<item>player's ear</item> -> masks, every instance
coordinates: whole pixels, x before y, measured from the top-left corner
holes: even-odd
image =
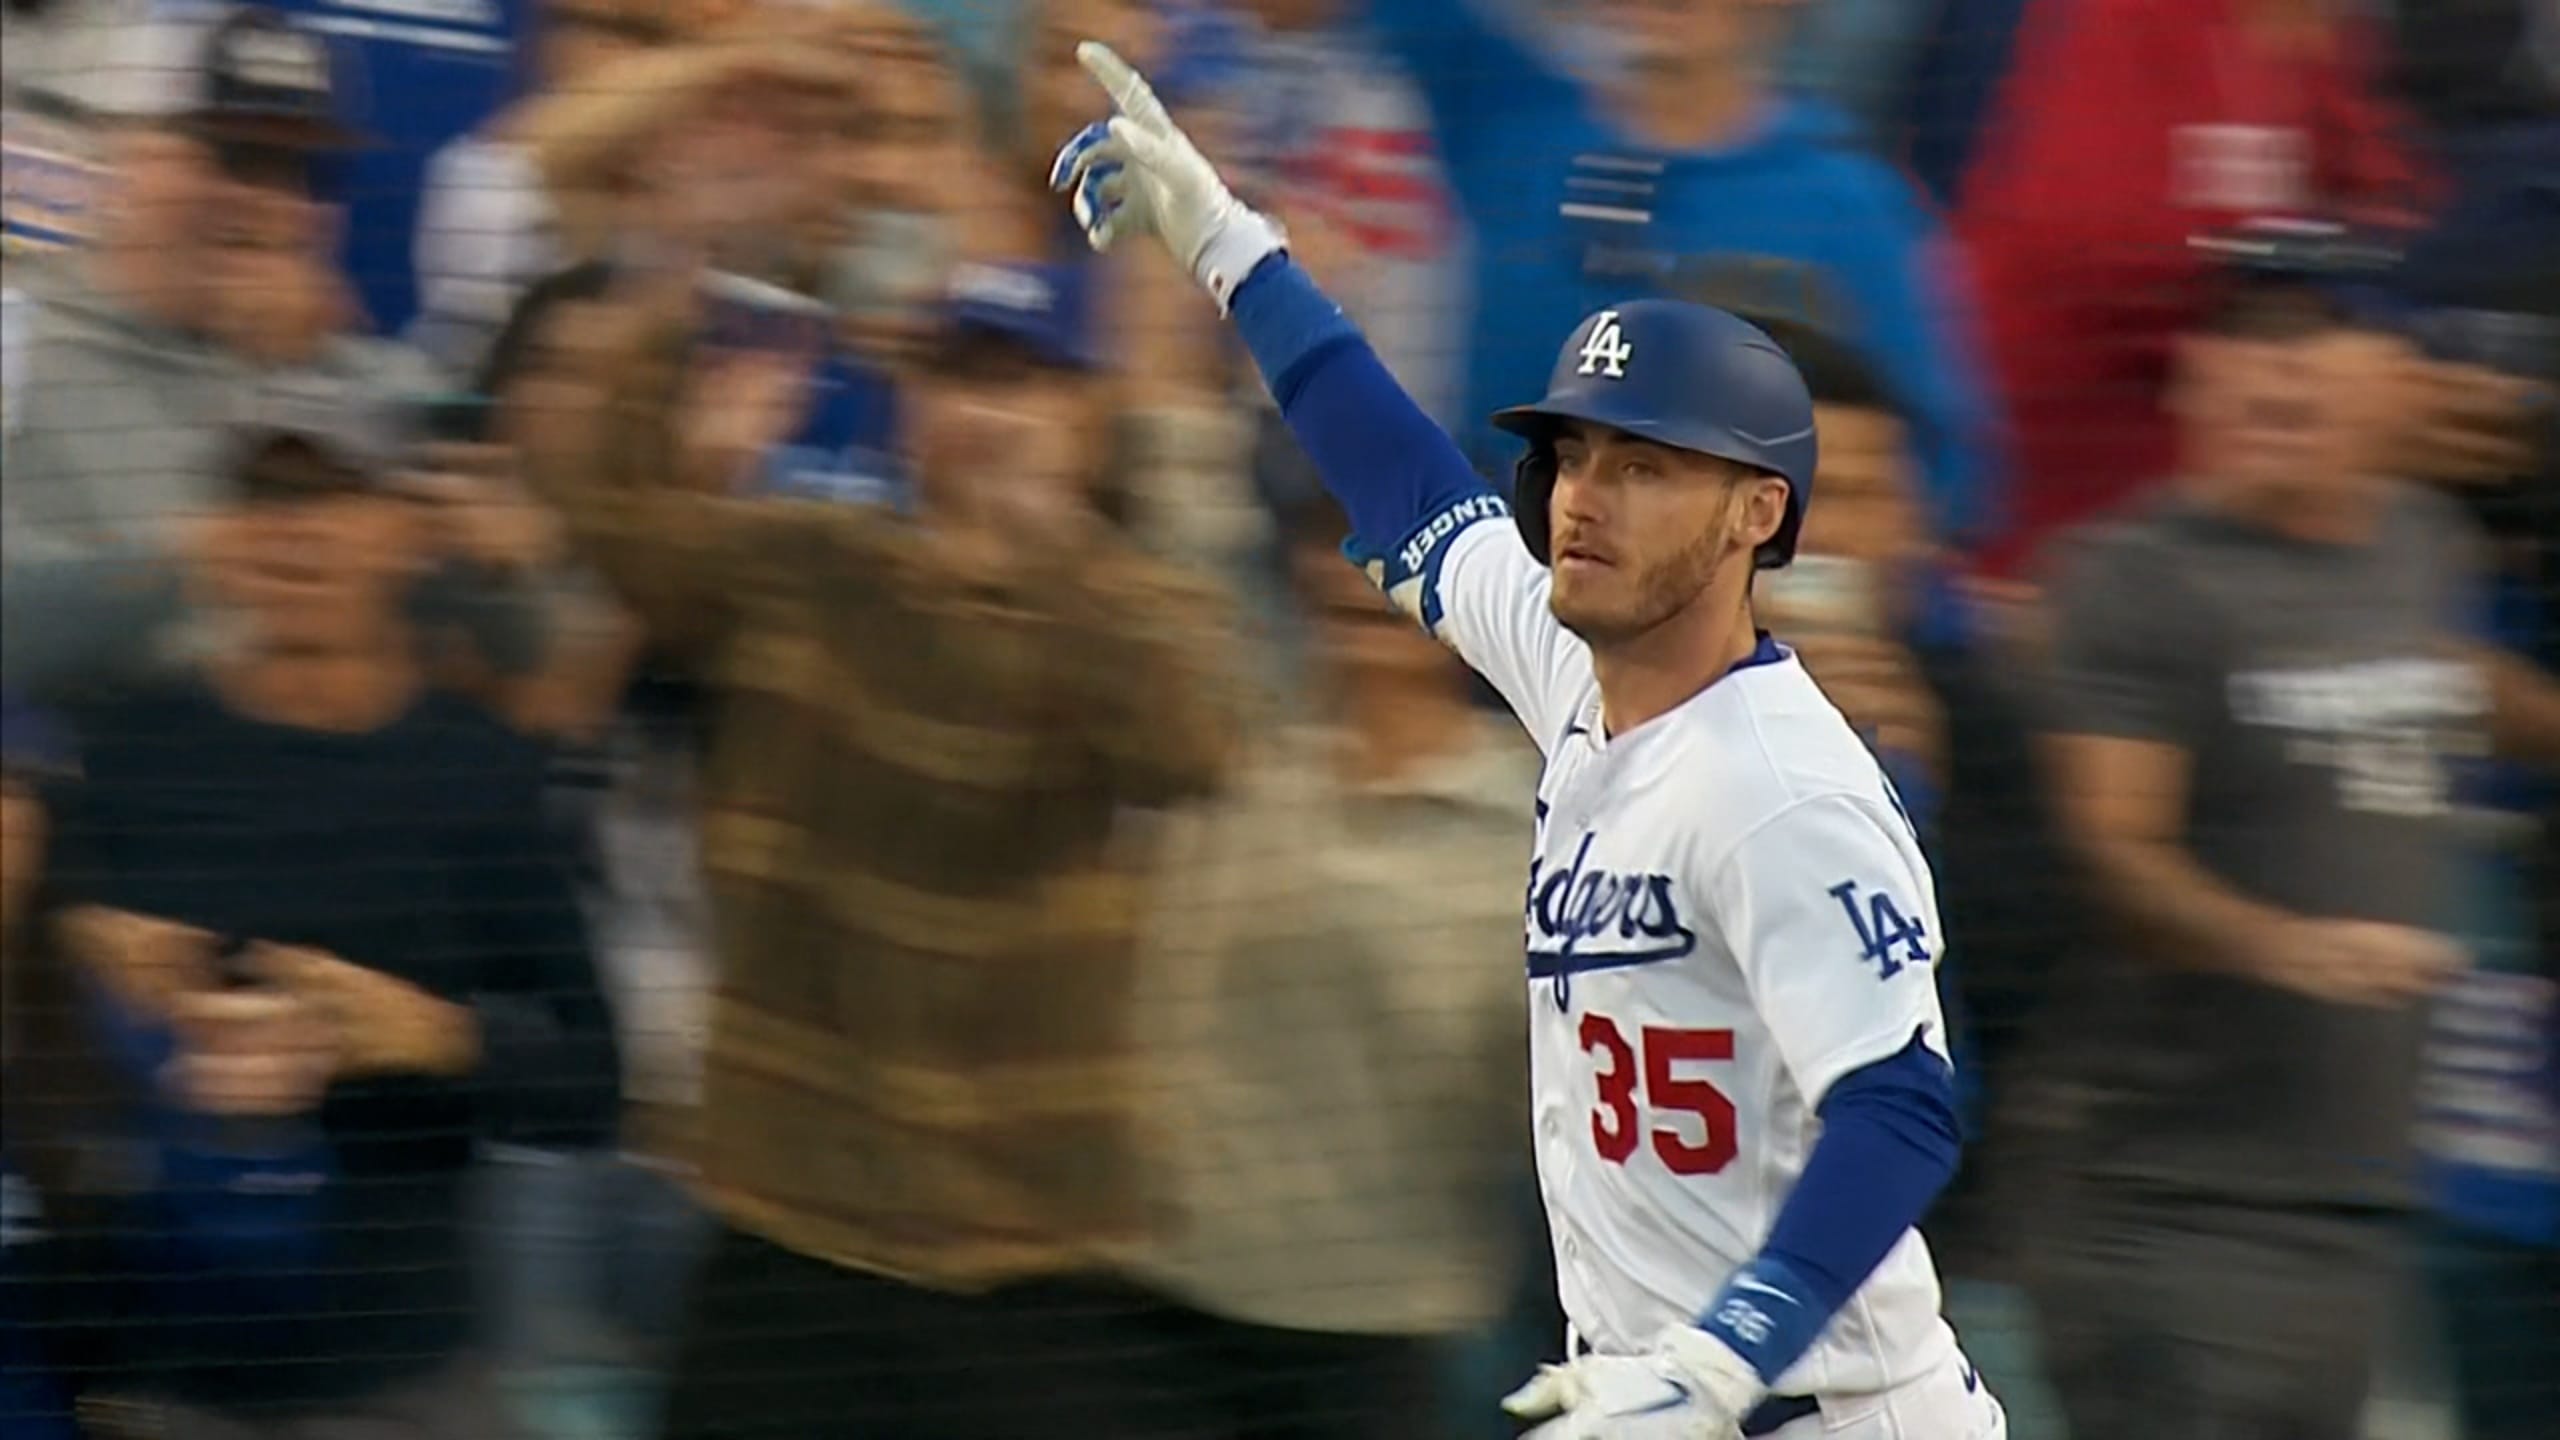
[[[1744,476],[1737,486],[1738,502],[1733,508],[1734,532],[1731,537],[1736,548],[1754,553],[1776,535],[1784,523],[1789,486],[1784,479],[1761,472],[1753,472]]]

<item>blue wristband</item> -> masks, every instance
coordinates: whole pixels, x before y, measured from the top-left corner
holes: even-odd
[[[1744,1265],[1731,1276],[1697,1322],[1699,1328],[1718,1339],[1749,1363],[1764,1384],[1770,1384],[1812,1346],[1828,1318],[1828,1311],[1808,1298],[1813,1289],[1781,1261],[1763,1257]]]

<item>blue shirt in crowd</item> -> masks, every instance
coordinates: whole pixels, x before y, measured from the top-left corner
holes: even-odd
[[[332,163],[326,186],[327,196],[346,205],[347,270],[378,333],[399,334],[417,309],[416,280],[411,250],[426,165],[448,142],[475,129],[518,91],[537,16],[533,0],[464,0],[448,5],[405,7],[353,4],[346,0],[266,0],[296,21],[331,38],[337,59],[340,113],[378,143]]]
[[[1589,311],[1639,295],[1671,294],[1747,313],[1774,313],[1853,338],[1913,419],[1913,441],[1941,532],[1958,537],[1981,529],[1997,496],[1996,436],[1977,354],[1942,257],[1941,227],[1900,173],[1856,146],[1854,123],[1825,104],[1773,94],[1748,137],[1725,147],[1676,155],[1651,152],[1622,136],[1586,83],[1555,64],[1516,31],[1463,0],[1369,0],[1370,19],[1426,91],[1453,186],[1479,238],[1473,293],[1479,297],[1460,440],[1480,468],[1507,467],[1518,446],[1479,418],[1541,394],[1557,345]]]

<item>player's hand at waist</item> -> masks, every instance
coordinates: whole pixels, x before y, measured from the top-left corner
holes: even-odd
[[[1175,124],[1146,80],[1104,45],[1089,40],[1078,47],[1078,60],[1109,94],[1117,114],[1076,134],[1058,153],[1049,176],[1053,190],[1069,196],[1072,212],[1094,250],[1105,251],[1125,236],[1144,233],[1157,237],[1225,310],[1235,290],[1264,258],[1285,248],[1286,238],[1275,223],[1241,203],[1183,130]]]
[[[1587,1355],[1543,1370],[1503,1403],[1518,1418],[1545,1421],[1530,1433],[1532,1440],[1735,1440],[1768,1396],[1768,1379],[1785,1371],[1809,1348],[1836,1307],[1823,1301],[1792,1264],[1766,1253],[1736,1270],[1693,1325],[1671,1325],[1638,1357]]]
[[[1519,1419],[1541,1422],[1528,1432],[1528,1440],[1736,1440],[1744,1418],[1759,1403],[1764,1387],[1748,1363],[1717,1337],[1697,1328],[1678,1326],[1666,1331],[1646,1354],[1635,1356],[1588,1355],[1546,1367],[1503,1401],[1504,1409]]]

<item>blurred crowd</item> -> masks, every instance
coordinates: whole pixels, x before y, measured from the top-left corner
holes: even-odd
[[[1493,1398],[1562,1342],[1529,1154],[1518,905],[1537,752],[1447,653],[1400,622],[1336,551],[1346,528],[1209,304],[1157,253],[1092,255],[1046,184],[1051,152],[1101,109],[1071,50],[1098,37],[1130,57],[1488,475],[1514,458],[1489,411],[1533,395],[1578,316],[1635,293],[1684,295],[1745,314],[1794,353],[1819,403],[1821,480],[1794,567],[1765,576],[1757,607],[1884,759],[1928,839],[1950,941],[1941,973],[1973,1139],[1931,1225],[1956,1324],[2026,1440],[2507,1440],[2560,1420],[2560,9],[2542,0],[8,0],[0,658],[6,772],[0,1422],[9,1440],[854,1440],[854,1436],[1464,1440],[1510,1434]]]

